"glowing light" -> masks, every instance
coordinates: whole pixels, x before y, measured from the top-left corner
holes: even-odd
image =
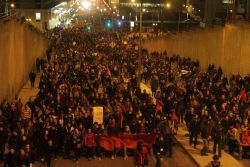
[[[11,3],[10,6],[11,8],[15,8],[15,4],[13,3]]]
[[[62,6],[67,5],[67,2],[63,2],[59,4]]]
[[[168,2],[166,5],[167,8],[170,8],[171,6],[170,2],[169,4]]]
[[[88,1],[87,0],[83,0],[82,2],[81,0],[81,6],[85,9],[89,9],[91,7],[91,3]]]
[[[132,29],[135,25],[134,21],[131,21],[130,23],[130,27],[132,27]]]
[[[121,21],[118,21],[117,24],[119,27],[123,24],[122,23]]]
[[[136,2],[134,1],[136,0],[131,0],[132,3]]]

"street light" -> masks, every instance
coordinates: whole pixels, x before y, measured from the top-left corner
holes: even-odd
[[[131,0],[132,3],[136,2],[134,1],[136,0]]]
[[[140,87],[141,78],[142,58],[142,27],[143,11],[143,0],[140,0],[141,3],[140,8],[140,22],[139,37],[139,45],[138,50],[139,48],[139,52],[138,61],[139,59],[138,64],[138,70],[139,68],[138,73],[138,83]]]
[[[92,4],[88,1],[86,0],[82,0],[84,1],[81,1],[81,6],[85,9],[89,9],[91,5]]]
[[[11,8],[15,8],[15,4],[13,3],[11,3],[10,6]]]
[[[170,2],[169,4],[168,2],[166,5],[167,8],[170,8],[171,6]]]

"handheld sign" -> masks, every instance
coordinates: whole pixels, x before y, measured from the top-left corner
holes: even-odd
[[[93,107],[93,123],[97,122],[99,124],[103,124],[103,107]]]

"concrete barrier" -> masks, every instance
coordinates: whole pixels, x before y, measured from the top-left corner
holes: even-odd
[[[202,70],[206,69],[209,64],[214,64],[217,66],[221,66],[225,74],[238,74],[245,75],[250,74],[250,25],[241,23],[236,25],[227,25],[224,27],[208,28],[204,30],[199,29],[193,31],[180,33],[176,35],[173,35],[167,38],[161,38],[153,39],[145,41],[144,46],[146,48],[150,51],[162,51],[167,50],[168,54],[177,54],[184,57],[189,57],[193,59],[198,59],[200,62]]]
[[[31,71],[34,66],[37,57],[41,57],[44,56],[49,43],[49,41],[40,34],[32,31],[25,26],[25,24],[21,24],[14,21],[9,21],[7,22],[0,23],[0,84],[1,82],[0,91],[0,101],[4,98],[9,99],[13,98],[15,94],[17,94],[22,87],[28,79],[29,72]]]

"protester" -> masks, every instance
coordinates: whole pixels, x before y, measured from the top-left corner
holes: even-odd
[[[211,163],[206,167],[222,167],[222,165],[220,161],[219,162],[219,157],[216,155],[213,156],[213,161],[211,161]]]
[[[35,81],[36,75],[37,74],[33,71],[32,70],[29,74],[29,78],[31,83],[31,88],[34,88]]]
[[[218,156],[221,157],[222,153],[221,155],[222,143],[222,137],[223,129],[221,125],[221,122],[217,122],[215,126],[213,127],[212,132],[212,138],[214,143],[213,148],[213,153],[216,154],[217,147],[218,145]]]
[[[143,167],[148,166],[149,154],[147,148],[144,147],[142,142],[138,142],[137,145],[137,149],[135,150],[134,157],[134,163],[136,167]]]

